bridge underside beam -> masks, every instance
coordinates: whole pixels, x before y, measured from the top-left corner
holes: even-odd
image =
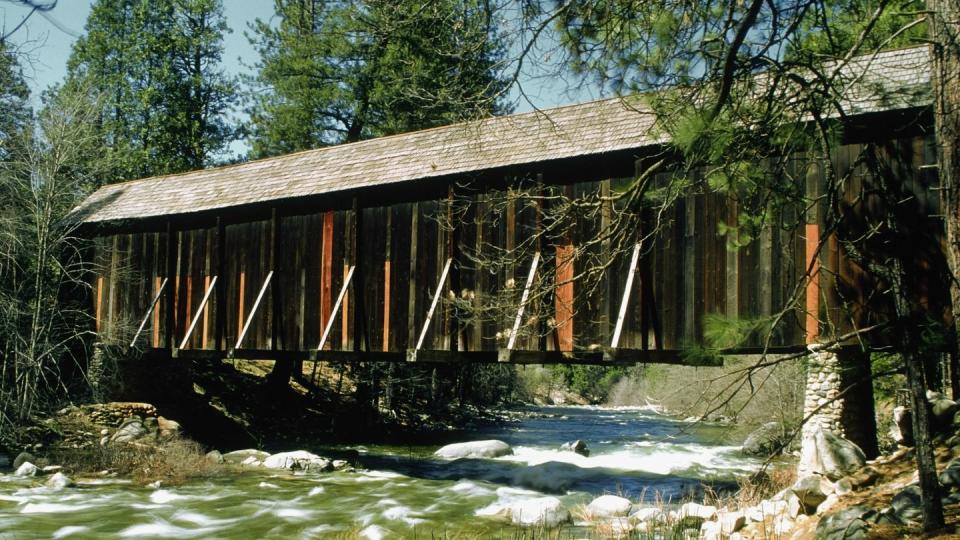
[[[723,363],[705,358],[688,358],[679,350],[646,350],[616,349],[571,352],[519,350],[480,351],[410,350],[404,352],[356,351],[293,351],[250,349],[235,349],[228,357],[237,360],[318,361],[351,363],[358,362],[411,363],[439,364],[479,363],[543,364],[573,364],[615,366],[626,366],[640,364],[664,364],[698,366],[718,366]],[[183,349],[149,349],[144,354],[145,358],[158,360],[172,357],[195,360],[216,361],[228,358],[227,352],[212,350]],[[761,354],[763,349],[738,349],[722,351],[722,355],[736,355]],[[765,352],[770,355],[793,354],[803,349],[796,347],[769,349]]]

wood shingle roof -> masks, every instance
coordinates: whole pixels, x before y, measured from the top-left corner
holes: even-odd
[[[639,97],[610,99],[447,126],[232,165],[107,185],[95,192],[73,212],[84,222],[90,223],[180,215],[277,200],[329,193],[561,159],[636,149],[665,142],[662,134],[654,130],[654,116]],[[860,114],[928,104],[929,67],[926,47],[884,52],[874,56],[853,59],[843,70],[858,75],[850,77],[844,94],[847,114]]]

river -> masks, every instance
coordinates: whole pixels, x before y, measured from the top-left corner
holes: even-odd
[[[738,454],[737,447],[722,445],[726,427],[709,425],[691,425],[642,408],[607,409],[594,407],[530,407],[515,421],[482,427],[470,433],[464,440],[499,439],[511,444],[515,454],[495,459],[445,461],[431,457],[438,446],[402,446],[375,445],[308,449],[318,454],[355,450],[360,471],[319,474],[292,474],[261,470],[223,475],[177,487],[144,488],[119,479],[77,479],[78,487],[55,491],[42,486],[42,480],[0,475],[0,540],[30,538],[343,538],[516,537],[513,526],[482,515],[497,505],[548,494],[558,496],[571,511],[600,494],[612,493],[651,503],[658,497],[671,501],[700,494],[702,481],[728,487],[760,464]],[[583,439],[592,451],[589,457],[558,450],[563,441]]]

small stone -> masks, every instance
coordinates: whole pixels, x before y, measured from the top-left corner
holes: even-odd
[[[53,474],[60,471],[64,468],[59,465],[51,465],[47,466],[43,466],[40,470],[43,474]]]
[[[222,454],[217,450],[212,450],[205,455],[205,459],[209,462],[215,464],[224,464],[224,458]]]
[[[719,528],[721,534],[728,536],[738,531],[744,527],[746,523],[746,517],[744,511],[730,511],[728,512],[720,512],[718,515]]]
[[[636,522],[660,522],[665,521],[666,516],[661,509],[654,507],[650,507],[646,508],[640,508],[629,515],[630,519]]]
[[[560,448],[561,451],[571,451],[578,454],[585,456],[590,456],[590,451],[587,446],[583,441],[578,439],[578,440],[567,442],[562,444]]]
[[[685,503],[679,508],[678,517],[681,519],[690,518],[694,518],[706,520],[713,520],[717,515],[717,507],[713,506],[697,504],[698,503]]]
[[[158,480],[148,484],[148,488],[149,487],[153,489],[159,489],[162,485],[162,481]]]

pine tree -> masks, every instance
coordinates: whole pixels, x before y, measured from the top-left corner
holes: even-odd
[[[446,0],[430,2],[371,0],[327,3],[321,0],[276,0],[277,27],[259,19],[251,28],[254,34],[249,36],[260,54],[256,76],[249,81],[254,89],[248,106],[253,156],[260,157],[430,127],[507,111],[501,98],[506,84],[497,75],[504,52],[494,39],[493,17],[485,2],[477,0]]]
[[[106,180],[128,179],[200,168],[212,164],[235,136],[227,117],[236,95],[236,84],[220,68],[223,33],[227,31],[220,0],[98,0],[93,6],[86,25],[86,34],[75,43],[68,64],[67,87],[87,86],[102,94],[100,125],[105,152],[103,158],[111,161],[113,173]]]
[[[29,91],[16,55],[4,42],[0,41],[0,161],[6,159],[11,151],[11,146],[20,139],[19,135],[29,126],[32,114],[28,103]]]

